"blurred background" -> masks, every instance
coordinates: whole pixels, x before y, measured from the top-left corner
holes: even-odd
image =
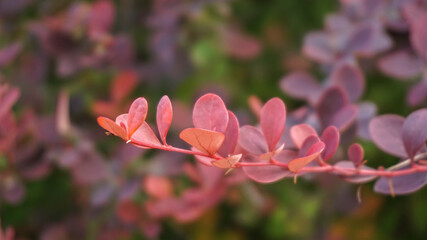
[[[191,125],[191,107],[196,99],[204,93],[212,92],[221,96],[229,109],[236,113],[242,125],[258,122],[248,106],[248,99],[252,94],[264,101],[277,96],[284,100],[289,111],[304,105],[303,101],[292,99],[279,88],[280,80],[291,71],[307,71],[322,80],[328,68],[309,59],[301,52],[305,36],[310,32],[323,29],[326,16],[355,1],[317,0],[122,0],[118,1],[36,0],[0,0],[0,216],[2,228],[13,227],[16,239],[317,239],[424,239],[427,235],[427,219],[426,188],[407,196],[391,197],[373,193],[372,183],[363,185],[360,190],[362,202],[357,199],[358,186],[347,183],[334,176],[315,176],[299,180],[296,186],[289,178],[272,184],[259,184],[235,174],[227,178],[215,176],[206,169],[195,164],[191,156],[140,149],[126,144],[118,138],[105,135],[105,131],[96,123],[96,116],[115,118],[118,114],[126,112],[134,99],[143,95],[149,102],[148,121],[154,123],[156,103],[164,95],[170,96],[175,110],[169,142],[178,146],[186,146],[176,137],[180,130]],[[376,69],[373,58],[363,61],[367,87],[362,99],[376,102],[379,114],[388,113],[406,115],[413,110],[403,102],[410,83],[394,81]],[[382,153],[371,141],[355,139],[364,146],[369,165],[392,165],[397,159]],[[387,32],[398,39],[408,38],[407,33]],[[167,209],[169,204],[177,204],[179,209],[172,213]],[[211,181],[220,182],[221,187],[209,185]]]

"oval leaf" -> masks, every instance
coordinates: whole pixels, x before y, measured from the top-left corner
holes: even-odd
[[[387,75],[401,79],[406,79],[415,77],[421,73],[424,67],[423,63],[420,59],[415,56],[411,55],[406,51],[399,51],[390,54],[384,57],[379,60],[378,65],[381,71]]]
[[[125,140],[127,140],[127,136],[126,132],[123,128],[118,125],[113,121],[112,120],[105,117],[98,117],[97,120],[98,124],[106,130],[111,133]]]
[[[210,162],[216,167],[221,168],[231,168],[235,166],[237,162],[239,162],[242,156],[242,154],[236,154],[238,155],[233,155],[229,157],[222,159]]]
[[[348,148],[347,153],[349,160],[353,162],[354,166],[357,167],[363,162],[364,155],[364,151],[361,145],[357,143],[354,143]]]
[[[364,90],[365,86],[365,80],[364,76],[362,72],[358,67],[348,63],[345,63],[340,65],[334,69],[331,75],[331,80],[332,84],[340,87],[346,92],[349,97],[349,100],[353,102],[357,100],[362,94]]]
[[[220,132],[224,132],[227,127],[229,119],[228,112],[226,107],[224,103],[220,97],[214,94],[205,94],[197,100],[194,106],[193,113],[193,122],[195,127],[198,128],[210,130]]]
[[[294,125],[290,130],[290,134],[293,142],[298,149],[300,149],[305,140],[310,136],[318,136],[316,131],[311,125],[305,124],[297,124],[299,125]]]
[[[240,128],[239,143],[242,148],[249,153],[253,154],[254,155],[260,155],[269,152],[268,149],[267,144],[265,141],[264,137],[259,129],[252,126],[251,126],[246,125]]]
[[[277,143],[282,135],[285,126],[286,118],[286,109],[285,105],[281,99],[277,98],[273,98],[266,103],[263,107],[261,111],[260,123],[262,131],[270,151],[274,150]]]
[[[222,144],[224,140],[224,134],[217,132],[203,129],[193,128],[184,129],[180,134],[179,137],[186,142],[192,146],[203,152],[212,156],[218,151]]]
[[[161,140],[165,145],[167,145],[166,141],[166,137],[172,121],[173,116],[172,105],[168,97],[166,95],[161,98],[157,107],[157,111],[156,120]]]
[[[137,141],[137,142],[150,148],[154,148],[162,145],[147,122],[143,122],[139,128],[135,131],[131,138],[132,141]]]
[[[388,153],[399,157],[406,158],[407,156],[402,140],[402,129],[404,121],[405,121],[403,117],[397,115],[393,115],[383,115],[376,117],[372,119],[369,125],[369,129],[371,137],[375,144],[383,151]]]
[[[328,89],[322,94],[316,107],[316,112],[323,127],[331,125],[331,123],[336,113],[341,109],[348,104],[348,99],[346,95],[342,89],[336,86],[335,86]]]
[[[239,138],[239,123],[237,117],[230,111],[228,111],[229,117],[228,125],[224,134],[225,136],[224,142],[218,152],[223,156],[225,157],[229,155],[229,154],[233,154],[237,145]]]
[[[421,109],[414,112],[407,117],[403,124],[402,131],[402,138],[405,149],[409,157],[413,158],[423,145],[424,147],[427,136],[427,109]]]
[[[280,86],[283,91],[288,95],[294,98],[301,99],[314,99],[321,93],[322,89],[321,85],[309,74],[305,72],[295,72],[290,74],[283,78],[280,82]]]
[[[323,160],[326,161],[330,159],[335,153],[338,147],[340,139],[340,134],[338,130],[335,126],[328,126],[323,132],[321,136],[320,140],[325,143],[325,148],[321,154]]]
[[[422,188],[427,182],[427,173],[422,172],[412,174],[400,176],[390,178],[393,189],[393,193],[397,195],[408,194],[412,193]],[[389,183],[389,178],[385,177],[380,177],[376,182],[374,187],[374,191],[378,193],[387,194],[392,194]],[[404,169],[406,168],[401,168]]]
[[[128,115],[127,123],[128,133],[128,137],[130,138],[138,128],[142,125],[146,118],[148,109],[148,105],[146,100],[145,99],[145,98],[140,97],[135,100],[130,107]]]

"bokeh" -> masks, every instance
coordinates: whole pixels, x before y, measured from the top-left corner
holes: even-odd
[[[218,94],[237,116],[241,125],[258,123],[247,99],[256,96],[262,103],[275,96],[284,100],[288,111],[296,110],[307,103],[283,86],[284,78],[295,72],[306,72],[318,79],[327,79],[334,63],[342,61],[356,62],[362,70],[367,85],[359,100],[374,103],[371,116],[388,113],[406,116],[417,108],[426,105],[427,85],[419,76],[425,65],[411,55],[426,56],[427,51],[415,43],[412,23],[427,13],[426,1],[372,0],[116,0],[83,1],[70,0],[0,0],[0,214],[2,228],[7,232],[14,231],[14,239],[40,239],[45,240],[68,239],[237,239],[424,239],[427,235],[427,189],[422,189],[412,194],[393,197],[373,192],[373,182],[361,185],[350,184],[331,174],[312,175],[299,179],[295,185],[291,178],[268,184],[261,184],[247,178],[237,170],[229,176],[197,164],[193,156],[138,148],[106,133],[96,122],[98,115],[111,118],[128,111],[131,102],[138,97],[145,97],[149,104],[148,121],[155,122],[156,104],[164,94],[172,100],[174,117],[168,139],[174,145],[187,147],[178,137],[180,130],[192,126],[191,114],[193,105],[197,98],[208,92]],[[397,162],[398,158],[384,154],[364,133],[354,139],[365,148],[365,156],[371,166],[389,166]],[[340,149],[336,157],[345,156],[345,150]],[[172,214],[168,209],[172,204],[176,209]],[[398,51],[404,59],[393,56]],[[355,28],[359,35],[351,36]]]

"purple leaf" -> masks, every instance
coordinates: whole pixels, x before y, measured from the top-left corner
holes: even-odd
[[[418,190],[424,186],[427,182],[427,173],[422,172],[412,174],[400,176],[390,178],[393,188],[393,192],[397,195],[408,194],[412,193]],[[376,182],[374,187],[374,191],[378,193],[387,194],[391,194],[389,180],[387,177],[380,177]]]
[[[237,117],[230,111],[228,111],[229,117],[228,125],[224,134],[225,136],[224,142],[218,152],[224,157],[226,157],[230,154],[234,153],[236,147],[239,139],[239,123]]]
[[[341,176],[339,172],[337,172],[338,175],[346,181],[352,183],[356,183],[360,184],[361,183],[365,183],[371,181],[377,177],[374,175],[352,175],[348,176],[346,175],[342,175]],[[355,167],[352,161],[340,161],[335,164],[334,167],[338,168],[342,171],[346,171],[347,168],[348,173],[351,173],[355,171]],[[366,170],[376,170],[374,169],[366,166],[362,166],[361,169]]]
[[[244,172],[248,177],[257,182],[264,183],[269,183],[277,181],[285,177],[294,177],[293,173],[286,170],[282,167],[269,165],[270,166],[244,166],[243,169]],[[283,163],[287,163],[291,160],[297,157],[297,153],[293,151],[288,150],[284,150],[276,155],[275,159]],[[255,156],[251,155],[247,155],[243,160],[243,162],[249,163],[266,162],[260,160]]]
[[[415,21],[411,23],[411,42],[413,47],[418,54],[418,55],[422,56],[425,61],[427,61],[427,45],[425,41],[427,38],[427,27],[426,29],[427,23],[427,15],[422,15],[424,16],[421,16]]]
[[[308,152],[312,146],[320,141],[319,137],[316,135],[312,135],[308,137],[304,140],[304,141],[298,153],[298,157],[302,157],[306,156]]]
[[[221,98],[217,95],[213,94],[205,94],[197,100],[194,106],[193,113],[193,122],[195,127],[219,132],[225,132],[228,124],[229,118],[227,109],[224,103]]]
[[[331,120],[330,125],[336,126],[341,132],[347,130],[350,125],[354,122],[357,116],[358,110],[357,106],[352,104],[349,104],[342,108],[337,112],[336,113]]]
[[[21,43],[15,43],[0,49],[0,67],[2,67],[12,62],[19,53],[21,51],[22,47]]]
[[[288,95],[294,98],[301,99],[308,99],[313,100],[317,98],[321,92],[322,88],[320,84],[310,75],[304,72],[293,72],[283,78],[280,82],[280,86],[283,91]]]
[[[376,117],[370,122],[369,127],[370,134],[372,139],[377,146],[383,151],[388,153],[399,157],[406,158],[407,156],[402,140],[402,130],[403,124],[405,120],[402,116],[394,115],[388,114],[390,115],[383,115]]]
[[[349,160],[353,162],[354,166],[357,167],[363,162],[364,155],[364,151],[361,145],[357,143],[354,143],[348,148],[347,153]]]
[[[421,104],[426,101],[427,97],[427,76],[424,76],[424,79],[418,83],[412,86],[408,93],[407,97],[407,101],[409,105],[413,107]]]
[[[352,33],[347,44],[346,49],[348,53],[356,53],[364,56],[369,57],[373,55],[378,52],[383,51],[391,47],[391,41],[389,37],[385,33],[380,25],[374,21],[370,21],[370,22],[362,24],[356,27]]]
[[[269,152],[267,144],[264,137],[262,133],[259,129],[252,126],[251,126],[246,125],[240,128],[239,143],[242,148],[246,151],[252,154],[256,155],[260,155]]]
[[[370,102],[365,102],[358,104],[358,108],[357,127],[357,132],[358,136],[364,139],[369,140],[371,139],[369,131],[369,124],[372,119],[376,116],[377,110],[376,105]]]
[[[161,99],[158,104],[157,109],[157,114],[156,119],[157,125],[162,142],[166,145],[166,137],[172,121],[173,116],[173,112],[171,103],[168,97],[169,96],[164,95]]]
[[[285,105],[281,99],[277,98],[273,98],[266,103],[261,110],[260,123],[262,131],[270,151],[274,151],[277,143],[279,141],[285,126],[286,118],[286,109]]]
[[[422,60],[413,55],[411,55],[406,51],[399,51],[392,53],[383,57],[379,60],[378,65],[381,71],[387,75],[401,79],[407,79],[415,77],[422,72],[424,66]]]
[[[406,119],[403,124],[402,131],[402,138],[405,149],[409,157],[414,157],[419,150],[424,146],[427,138],[427,109],[420,109],[410,114]]]
[[[322,159],[325,161],[329,160],[335,153],[338,147],[340,139],[340,134],[337,128],[333,126],[328,126],[323,132],[321,136],[320,140],[325,143],[325,148],[321,154]]]
[[[333,118],[338,111],[342,108],[348,104],[348,99],[344,92],[341,88],[335,86],[328,89],[322,94],[316,107],[316,112],[323,127],[331,125]]]
[[[363,74],[359,67],[353,65],[348,63],[343,63],[334,69],[332,73],[330,79],[331,77],[332,84],[340,87],[346,92],[349,97],[349,100],[353,102],[360,98],[364,90],[365,86],[365,79]]]
[[[313,32],[306,35],[306,36],[304,40],[303,51],[303,52],[307,57],[319,62],[324,63],[329,63],[333,61],[335,57],[333,49],[331,49],[328,35],[322,32]]]

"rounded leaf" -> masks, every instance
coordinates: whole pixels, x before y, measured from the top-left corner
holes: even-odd
[[[349,100],[353,102],[360,98],[364,90],[365,86],[365,79],[363,74],[360,68],[352,64],[347,63],[343,63],[334,69],[331,75],[331,80],[332,84],[340,87],[346,92],[349,97]]]
[[[228,112],[226,107],[224,103],[221,98],[217,95],[213,94],[205,94],[197,100],[194,106],[193,111],[193,122],[195,127],[198,128],[205,129],[213,131],[221,132],[225,132],[228,124],[229,118]]]
[[[283,78],[280,82],[280,86],[283,91],[288,95],[294,98],[301,99],[312,99],[317,97],[321,93],[322,89],[321,85],[309,74],[305,72],[293,72]]]
[[[116,122],[112,121],[112,120],[105,117],[98,117],[97,120],[98,124],[106,130],[111,133],[125,140],[127,140],[127,136],[126,132],[123,128],[116,124]]]
[[[348,148],[347,153],[349,160],[353,162],[354,166],[357,167],[363,162],[364,155],[364,151],[361,145],[357,143],[354,143]]]
[[[224,134],[214,131],[207,130],[203,129],[193,128],[189,128],[184,130],[180,133],[179,137],[186,142],[197,149],[203,152],[212,156],[218,151],[222,144],[224,140]]]
[[[377,146],[383,151],[388,153],[399,157],[406,158],[407,156],[402,140],[402,129],[405,119],[401,116],[389,114],[390,115],[383,115],[376,117],[372,119],[369,125],[369,131],[372,139]]]
[[[286,118],[286,109],[285,105],[281,99],[277,98],[273,98],[268,101],[263,107],[261,111],[260,123],[262,131],[270,151],[273,151],[281,137],[285,126]]]
[[[325,143],[325,148],[321,154],[323,160],[326,161],[333,157],[338,147],[340,139],[340,134],[338,130],[335,126],[328,126],[323,132],[321,136],[320,140]]]
[[[398,51],[385,56],[379,60],[378,65],[381,71],[387,75],[401,79],[406,79],[415,77],[422,72],[424,66],[422,60],[413,55],[411,55],[406,51]]]
[[[267,144],[262,133],[259,129],[252,126],[246,125],[240,128],[239,143],[242,148],[246,151],[254,155],[260,155],[269,152]]]
[[[224,142],[218,152],[220,155],[225,157],[229,155],[229,154],[233,154],[237,145],[239,138],[239,123],[237,117],[230,111],[228,111],[229,117],[228,125],[224,134],[225,136]]]
[[[402,131],[402,138],[405,149],[409,157],[414,157],[419,150],[424,146],[427,138],[427,109],[421,109],[414,112],[407,117],[403,124]]]
[[[140,97],[135,100],[130,107],[128,115],[127,124],[128,137],[130,138],[134,133],[142,124],[145,120],[147,115],[148,107],[148,106],[147,102],[145,98]]]
[[[161,141],[166,145],[166,137],[172,121],[173,115],[172,105],[168,97],[169,96],[164,95],[161,99],[158,104],[157,109],[156,121],[160,136]]]

